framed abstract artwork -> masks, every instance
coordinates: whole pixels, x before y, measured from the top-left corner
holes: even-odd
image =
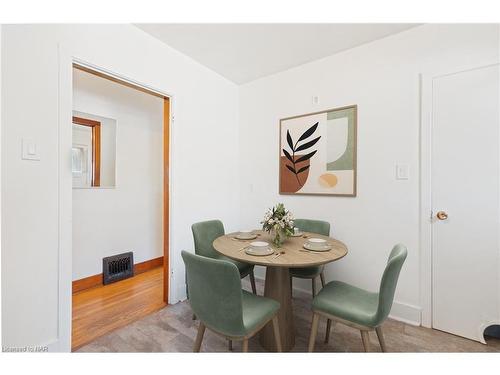
[[[280,119],[279,181],[279,194],[331,195],[356,197],[357,130],[357,106],[353,105],[293,117]]]

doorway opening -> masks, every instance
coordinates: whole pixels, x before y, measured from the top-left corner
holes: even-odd
[[[72,328],[72,351],[76,350],[101,336],[162,308],[168,303],[169,285],[169,161],[170,98],[158,92],[77,63],[73,63],[73,109],[72,135],[73,221]],[[104,264],[103,259],[132,252],[129,262],[113,262],[114,272],[126,271],[134,276],[103,286]]]

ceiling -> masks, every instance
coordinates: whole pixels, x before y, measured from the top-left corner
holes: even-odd
[[[136,26],[181,52],[237,84],[241,84],[346,50],[405,30],[417,25],[415,24],[137,24]]]

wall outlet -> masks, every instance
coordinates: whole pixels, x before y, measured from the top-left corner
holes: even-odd
[[[312,98],[312,104],[314,105],[318,105],[319,103],[319,96],[315,95],[313,95]]]

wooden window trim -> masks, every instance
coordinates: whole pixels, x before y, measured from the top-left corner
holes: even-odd
[[[101,146],[101,122],[93,120],[75,116],[73,116],[72,123],[83,126],[91,127],[92,131],[92,177],[91,186],[96,187],[100,187]]]

